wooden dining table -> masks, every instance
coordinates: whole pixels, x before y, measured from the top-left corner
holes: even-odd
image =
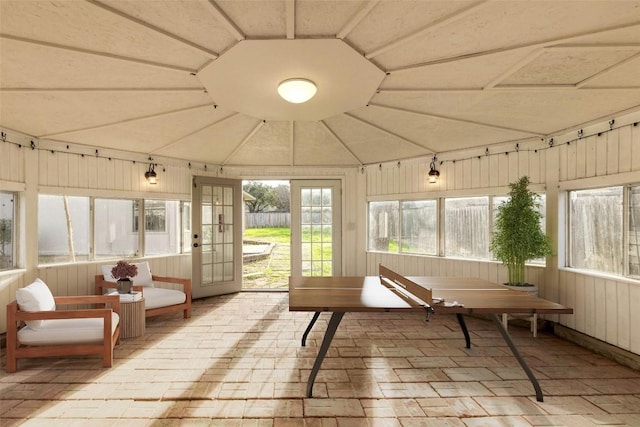
[[[404,276],[381,265],[377,276],[289,277],[289,310],[314,312],[313,316],[302,337],[302,346],[306,345],[307,337],[322,312],[330,312],[331,316],[307,383],[307,396],[311,398],[315,379],[338,327],[345,313],[350,312],[399,312],[416,311],[423,312],[428,320],[434,315],[455,314],[465,339],[466,347],[471,348],[471,341],[464,318],[464,314],[480,314],[488,316],[493,322],[532,384],[538,401],[543,402],[543,393],[535,376],[518,350],[499,317],[503,314],[572,314],[572,308],[528,294],[511,290],[501,285],[477,278],[418,276]]]

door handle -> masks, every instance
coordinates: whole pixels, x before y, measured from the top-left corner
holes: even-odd
[[[193,246],[195,248],[199,247],[199,244],[198,243],[194,243]]]
[[[218,217],[218,230],[221,234],[224,230],[224,219],[223,214],[219,214]]]

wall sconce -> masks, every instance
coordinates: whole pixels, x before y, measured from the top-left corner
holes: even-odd
[[[148,171],[144,174],[145,177],[149,183],[150,184],[157,184],[157,175],[154,169],[154,164],[150,163]]]
[[[434,156],[430,164],[430,170],[428,174],[428,179],[430,184],[434,184],[438,182],[438,179],[440,175],[439,171],[436,168],[435,161],[436,163],[437,158]]]

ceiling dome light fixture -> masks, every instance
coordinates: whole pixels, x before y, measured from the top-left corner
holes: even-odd
[[[281,97],[288,102],[297,104],[306,102],[312,98],[317,93],[317,88],[314,82],[310,80],[302,78],[292,78],[282,81],[278,86],[278,92]]]

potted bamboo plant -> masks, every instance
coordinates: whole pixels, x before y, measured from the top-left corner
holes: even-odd
[[[528,176],[523,176],[516,182],[510,184],[509,199],[498,206],[494,232],[491,239],[490,248],[496,258],[506,264],[508,271],[508,281],[505,285],[530,293],[537,293],[537,287],[526,282],[525,273],[525,263],[530,260],[546,256],[552,253],[551,241],[542,231],[540,227],[541,215],[539,211],[539,196],[533,192],[529,190],[529,180]]]

